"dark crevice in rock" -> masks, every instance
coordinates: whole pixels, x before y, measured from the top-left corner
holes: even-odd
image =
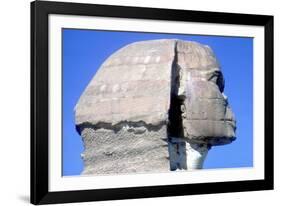
[[[172,64],[171,85],[170,101],[169,116],[169,121],[167,129],[168,135],[170,137],[183,137],[183,127],[182,123],[181,106],[183,104],[182,100],[178,95],[178,91],[180,83],[180,68],[177,62],[178,61],[177,50],[177,42],[175,42],[174,53],[174,59]]]
[[[187,169],[186,160],[186,145],[184,139],[183,141],[184,136],[183,125],[182,114],[182,110],[181,108],[183,104],[184,98],[181,96],[179,96],[180,83],[181,73],[181,68],[178,64],[178,59],[177,42],[175,42],[174,53],[174,59],[172,65],[171,84],[170,101],[169,114],[169,118],[168,116],[169,122],[167,127],[168,141],[169,141],[168,146],[168,150],[170,158],[170,171],[174,171],[178,169]],[[175,140],[179,140],[176,143]]]

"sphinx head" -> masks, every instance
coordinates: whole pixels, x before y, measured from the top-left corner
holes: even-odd
[[[131,172],[136,171],[163,171],[181,169],[200,169],[211,145],[220,145],[229,143],[235,139],[235,120],[226,97],[223,93],[224,87],[224,82],[220,67],[214,54],[210,48],[199,43],[172,39],[163,39],[132,43],[122,48],[110,56],[102,65],[81,96],[75,108],[75,121],[77,130],[82,136],[85,147],[83,158],[85,165],[84,174]]]

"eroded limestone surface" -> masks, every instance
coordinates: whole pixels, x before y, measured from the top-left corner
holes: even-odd
[[[175,40],[159,40],[155,41],[151,41],[137,42],[120,49],[112,55],[105,61],[91,81],[82,95],[75,109],[76,126],[87,122],[94,125],[101,122],[106,123],[117,124],[122,121],[135,122],[142,121],[148,124],[156,125],[168,119],[167,112],[169,110],[171,81],[171,68],[174,60],[175,52]]]
[[[198,43],[173,39],[163,39],[132,43],[122,48],[110,56],[102,65],[81,96],[75,108],[76,130],[81,134],[84,144],[85,150],[82,155],[84,162],[84,169],[83,174],[111,174],[139,172],[164,172],[182,169],[197,169],[202,168],[203,162],[211,146],[227,144],[232,142],[235,138],[235,120],[225,95],[223,94],[224,86],[224,81],[219,64],[212,50],[207,46]]]
[[[167,171],[169,167],[169,156],[167,148],[167,134],[166,127],[162,125],[158,127],[147,129],[147,127],[132,127],[125,125],[122,128],[115,130],[99,128],[99,129],[88,127],[82,130],[82,136],[85,147],[85,151],[82,155],[84,160],[84,169],[83,174],[107,174],[130,173],[141,173],[154,171],[155,172]]]

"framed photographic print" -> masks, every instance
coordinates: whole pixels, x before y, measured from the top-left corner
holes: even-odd
[[[42,204],[154,197],[246,191],[273,189],[273,16],[149,8],[38,1],[33,1],[31,5],[31,204]]]

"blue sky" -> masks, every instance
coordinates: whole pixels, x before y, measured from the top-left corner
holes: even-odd
[[[230,37],[198,35],[186,35],[131,32],[98,31],[92,30],[63,29],[63,52],[62,56],[63,60],[63,115],[63,152],[62,156],[63,164],[62,175],[79,175],[83,169],[83,163],[80,155],[83,151],[83,144],[81,138],[75,129],[74,118],[74,107],[85,88],[107,57],[122,47],[133,42],[146,40],[175,38],[190,41],[196,41],[200,43],[209,45],[215,53],[220,63],[226,84],[224,93],[228,96],[228,100],[237,120],[236,141],[228,145],[213,147],[209,152],[204,164],[204,168],[208,169],[213,168],[226,168],[249,167],[253,166],[253,38]]]

